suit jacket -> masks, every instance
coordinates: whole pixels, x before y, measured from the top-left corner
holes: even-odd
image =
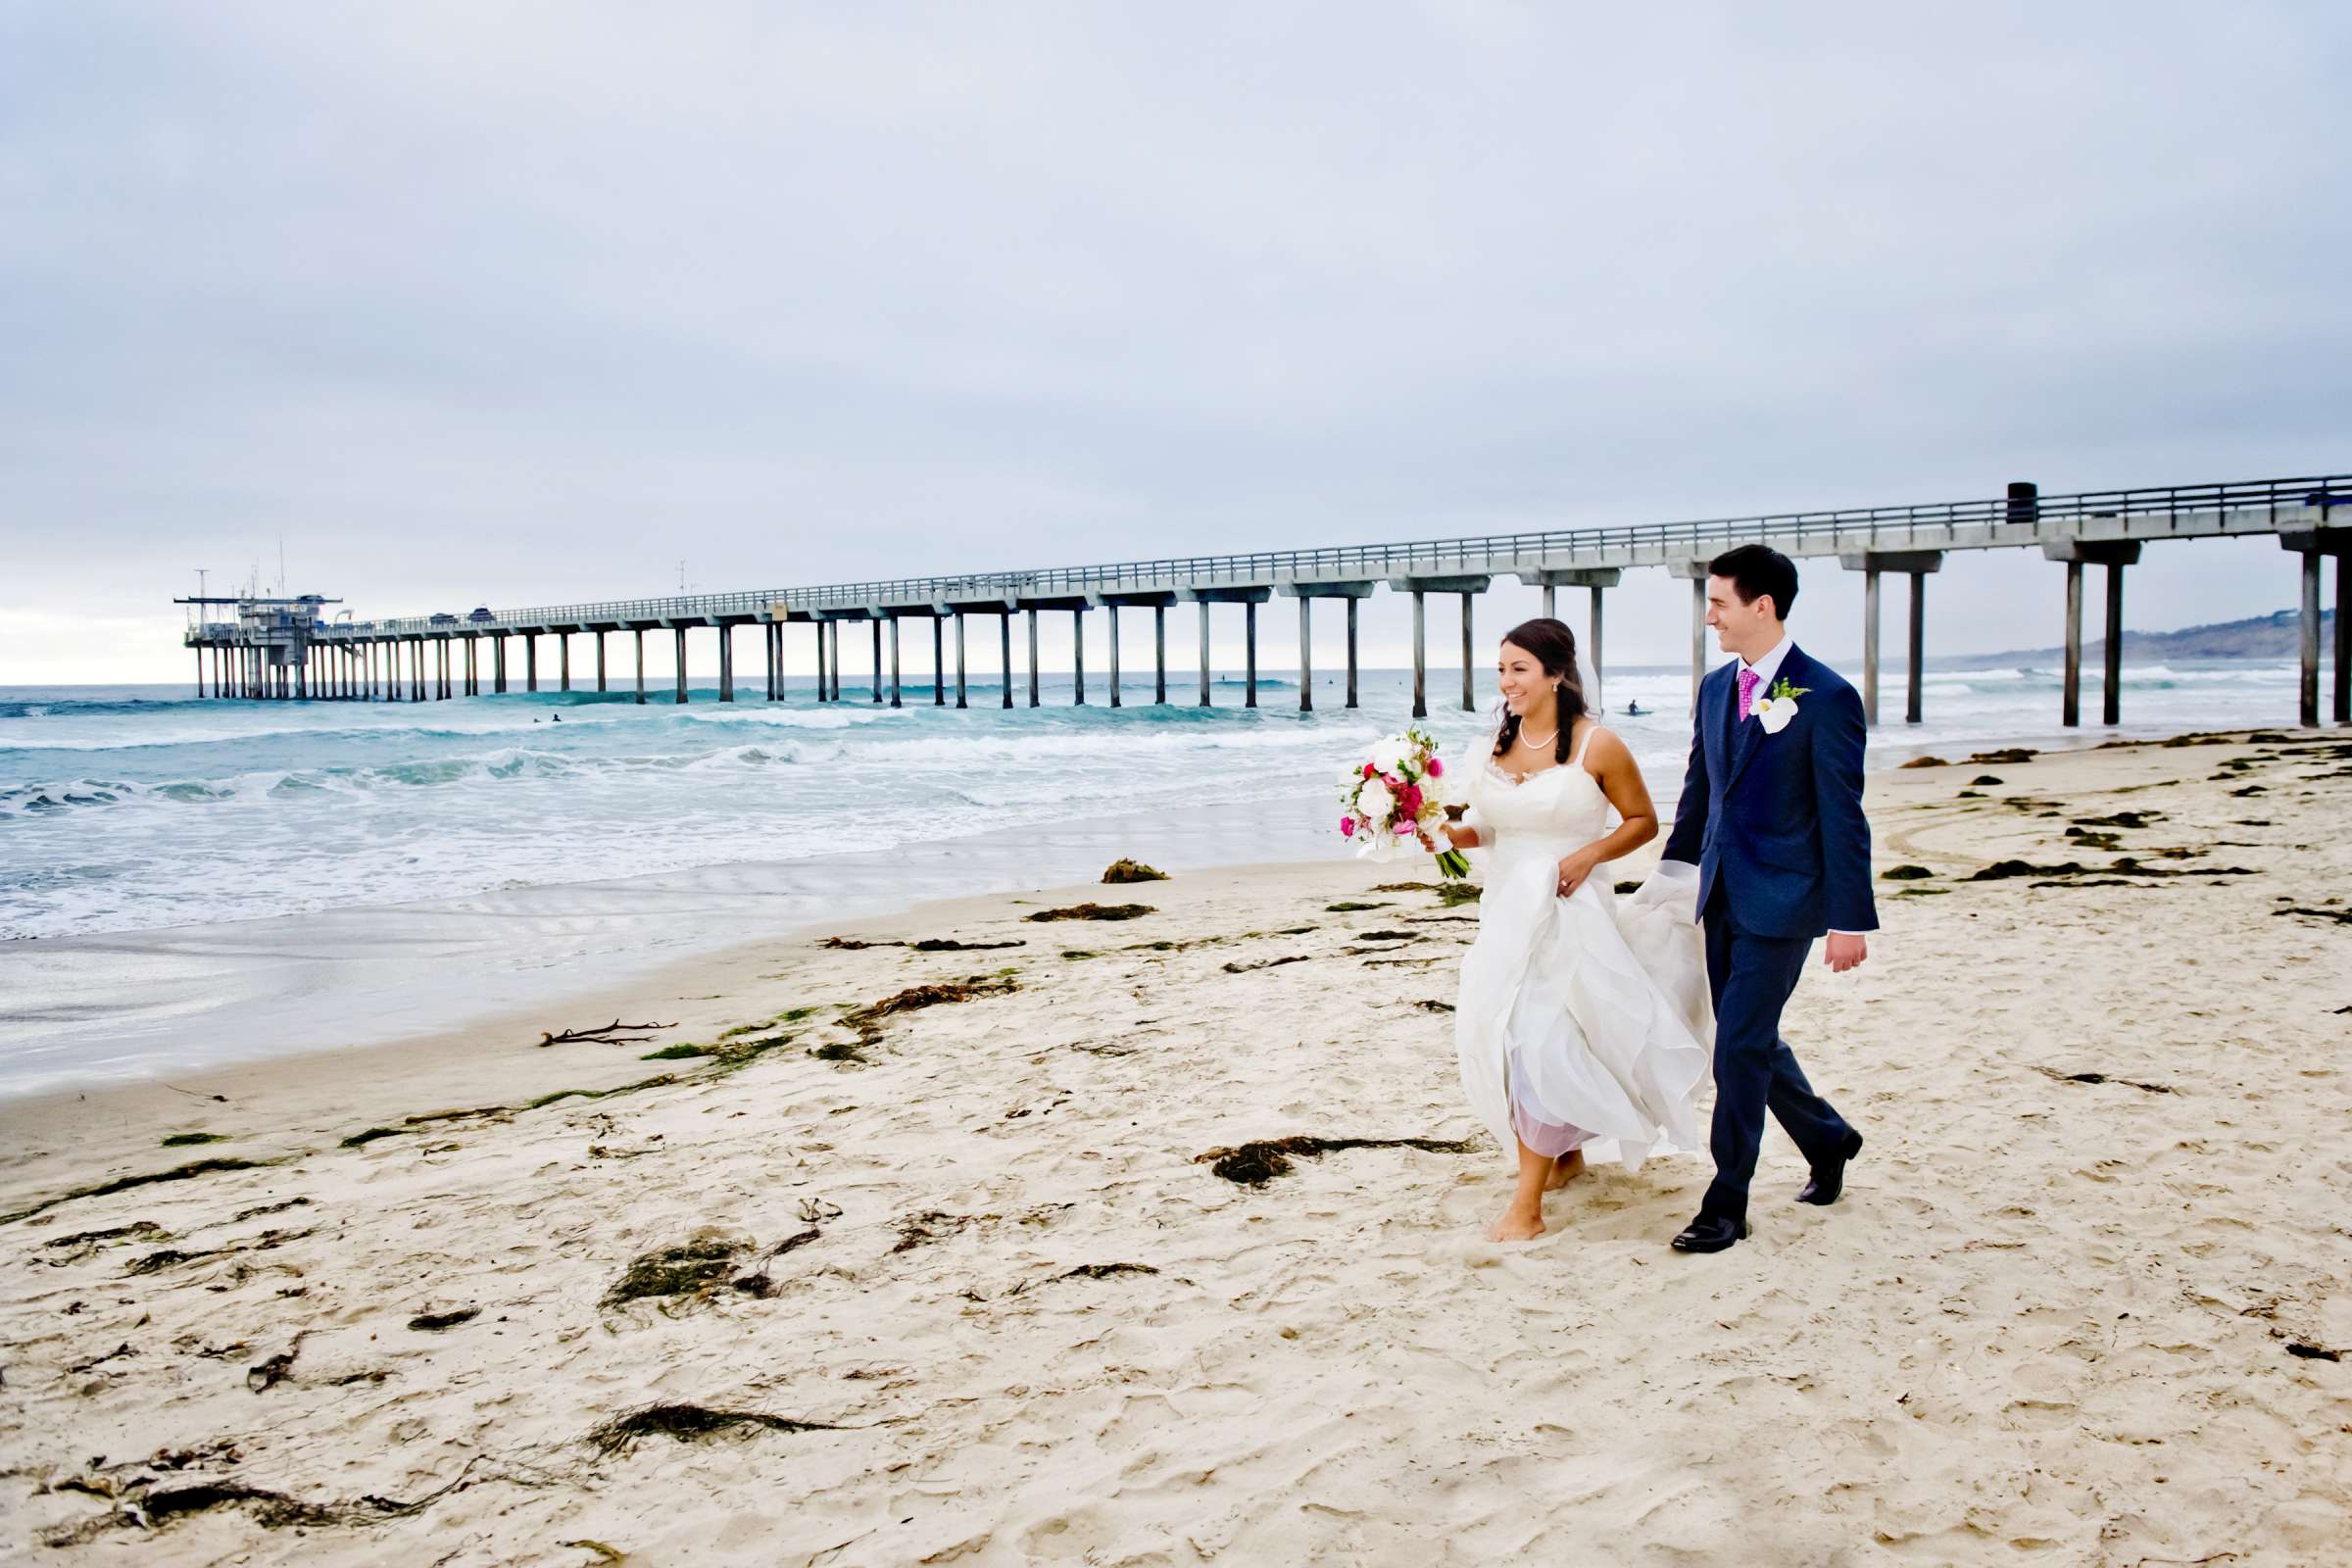
[[[1858,696],[1844,679],[1791,645],[1775,678],[1807,690],[1797,701],[1797,714],[1777,734],[1766,734],[1760,719],[1737,717],[1737,660],[1719,666],[1701,681],[1689,771],[1663,858],[1696,864],[1701,872],[1697,906],[1702,914],[1719,880],[1741,930],[1768,937],[1812,938],[1831,930],[1864,933],[1878,928],[1870,870],[1870,835],[1861,805],[1866,729]]]

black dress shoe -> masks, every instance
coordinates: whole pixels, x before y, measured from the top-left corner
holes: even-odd
[[[1749,1235],[1749,1227],[1743,1219],[1736,1222],[1725,1218],[1702,1213],[1672,1240],[1671,1246],[1674,1250],[1694,1253],[1714,1253],[1727,1250]]]
[[[1835,1203],[1841,1194],[1844,1169],[1847,1162],[1857,1156],[1864,1143],[1861,1134],[1849,1130],[1849,1140],[1831,1160],[1812,1167],[1812,1177],[1796,1197],[1798,1202],[1824,1206]]]

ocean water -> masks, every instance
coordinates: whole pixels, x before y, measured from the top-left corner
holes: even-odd
[[[1089,877],[1109,855],[1149,852],[1180,865],[1344,853],[1327,794],[1337,768],[1409,714],[1410,672],[1366,671],[1358,710],[1319,675],[1313,714],[1300,713],[1296,683],[1260,679],[1258,709],[1245,710],[1239,675],[1219,676],[1210,710],[1180,680],[1163,708],[1130,682],[1116,710],[1100,679],[1077,708],[1066,677],[1046,681],[1044,707],[1002,709],[995,685],[974,685],[969,710],[934,706],[926,684],[894,710],[855,688],[836,706],[796,684],[784,702],[634,702],[631,694],[511,694],[431,704],[196,701],[185,687],[0,688],[0,1093],[186,1065],[317,1040],[390,1039],[766,929],[928,898]],[[1899,676],[1888,684],[1873,762],[1991,744],[2091,744],[2110,736],[2293,721],[2296,672],[2288,662],[2128,666],[2122,730],[2061,731],[2054,669],[1929,670],[1924,726],[1902,725]],[[1689,744],[1687,668],[1611,670],[1609,716],[1669,807]],[[1479,677],[1480,712],[1461,710],[1459,671],[1431,673],[1432,728],[1450,753],[1474,749],[1492,724],[1490,677]]]

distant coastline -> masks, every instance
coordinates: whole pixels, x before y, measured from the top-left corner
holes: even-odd
[[[2126,662],[2156,662],[2174,660],[2291,660],[2298,657],[2300,645],[2300,613],[2290,608],[2266,615],[2185,628],[2171,632],[2125,631],[2122,655]],[[2051,664],[2064,659],[2061,646],[1977,655],[1953,655],[1933,659],[1932,668],[1978,669],[2024,664]],[[2104,637],[2085,641],[2082,657],[2087,664],[2104,660]],[[2323,614],[2322,643],[2332,638],[2336,613],[2327,610]]]

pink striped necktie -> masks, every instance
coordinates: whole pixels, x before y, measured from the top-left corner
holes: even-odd
[[[1738,672],[1739,688],[1739,717],[1743,720],[1750,716],[1755,690],[1760,683],[1760,678],[1756,671],[1744,666]]]

